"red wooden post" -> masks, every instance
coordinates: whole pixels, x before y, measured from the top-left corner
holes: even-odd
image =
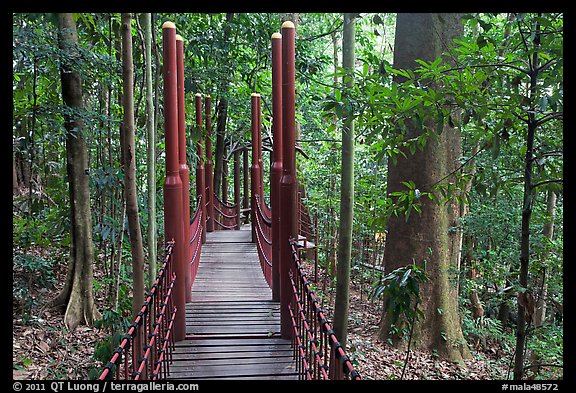
[[[196,189],[197,199],[201,203],[200,207],[202,216],[201,220],[201,224],[204,229],[202,232],[202,243],[206,243],[206,204],[205,187],[206,189],[205,180],[205,171],[203,153],[203,142],[201,129],[202,125],[202,99],[200,93],[196,93],[195,98],[196,122],[197,132],[199,133],[200,137],[197,143],[197,152],[198,160],[196,168]]]
[[[290,21],[282,23],[282,137],[283,141],[282,148],[282,158],[283,170],[280,183],[281,205],[280,245],[280,287],[281,323],[281,337],[288,339],[292,338],[293,334],[288,308],[290,303],[291,287],[289,280],[289,272],[293,263],[289,239],[297,239],[298,233],[298,218],[297,185],[295,154],[295,31],[295,25]]]
[[[182,183],[179,172],[178,141],[178,109],[177,86],[176,43],[176,28],[173,22],[164,22],[163,27],[163,60],[164,94],[165,139],[166,153],[166,176],[164,182],[164,205],[165,237],[166,241],[175,240],[172,256],[172,262],[177,280],[174,287],[174,303],[179,312],[175,316],[173,336],[175,341],[180,341],[185,338],[186,330],[185,310],[186,296],[185,276],[186,277],[184,246],[185,242],[182,221]]]
[[[206,230],[210,232],[214,231],[214,200],[213,177],[212,145],[211,134],[211,99],[210,95],[206,95],[205,98],[206,146],[205,182],[206,186],[207,221]]]
[[[271,167],[271,183],[270,187],[272,218],[272,297],[273,301],[280,301],[280,278],[279,274],[281,241],[280,238],[280,208],[281,204],[280,199],[280,180],[282,173],[282,57],[282,37],[280,33],[274,33],[272,36],[272,99],[273,121],[272,125],[273,145],[273,161]]]
[[[250,186],[248,158],[248,148],[244,147],[242,151],[243,157],[243,208],[248,209],[249,207],[249,194]],[[247,213],[244,214],[247,216]]]
[[[191,294],[191,285],[192,281],[191,274],[191,260],[192,256],[189,242],[190,240],[190,205],[189,182],[189,169],[186,160],[186,136],[185,113],[184,69],[184,61],[183,38],[177,34],[176,39],[177,67],[177,88],[178,110],[178,134],[179,172],[182,183],[182,200],[183,206],[181,219],[184,230],[185,245],[184,250],[185,254],[186,284],[186,302],[192,301]]]
[[[241,211],[240,188],[240,155],[241,153],[239,149],[234,150],[234,201],[236,208],[236,224],[235,229],[239,231],[241,224]]]
[[[252,242],[256,242],[256,227],[257,223],[255,215],[257,207],[256,204],[256,195],[259,195],[260,178],[259,171],[260,171],[259,164],[259,134],[258,103],[259,95],[256,93],[251,93],[251,128],[252,138],[251,142],[252,146],[251,182],[251,209],[252,231]]]
[[[263,182],[264,170],[262,152],[262,130],[261,107],[261,96],[262,95],[258,94],[257,99],[257,105],[256,112],[257,116],[258,138],[258,162],[259,170],[258,174],[259,176],[258,187],[260,200],[264,203],[264,187]]]

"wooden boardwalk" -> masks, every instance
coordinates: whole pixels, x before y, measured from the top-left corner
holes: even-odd
[[[202,249],[199,268],[192,290],[192,302],[186,305],[187,336],[185,340],[177,342],[170,371],[170,379],[297,379],[290,341],[279,338],[280,324],[279,303],[271,301],[271,291],[262,274],[255,244],[251,242],[251,226],[243,226],[241,230],[215,231],[207,234],[207,240]]]

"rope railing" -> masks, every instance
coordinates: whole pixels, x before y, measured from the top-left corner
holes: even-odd
[[[303,202],[301,193],[299,191],[298,196],[298,232],[299,236],[298,241],[300,244],[306,251],[304,255],[306,258],[309,250],[313,253],[314,267],[314,272],[315,272],[313,281],[317,283],[318,277],[318,226],[317,215],[312,223],[309,211]]]
[[[172,240],[167,243],[166,254],[163,265],[159,270],[154,284],[140,311],[104,369],[99,378],[100,380],[117,379],[130,379],[134,380],[166,378],[169,374],[169,363],[172,359],[172,353],[174,346],[172,334],[172,328],[177,310],[173,303],[172,294],[176,278],[171,261],[172,252],[175,242]]]
[[[256,201],[255,222],[256,244],[261,267],[263,273],[269,287],[272,287],[272,233],[271,220],[266,217],[262,208],[262,201],[257,194],[256,197],[255,195]]]
[[[189,244],[191,251],[191,258],[190,265],[191,271],[191,286],[194,281],[197,274],[202,246],[202,234],[204,230],[202,212],[201,204],[202,202],[202,196],[200,195],[197,202],[197,208],[194,216],[190,225],[190,232],[191,234]]]
[[[289,312],[292,322],[293,332],[292,344],[293,354],[297,361],[297,370],[300,379],[340,380],[345,379],[360,380],[360,376],[353,366],[350,359],[346,354],[319,304],[301,265],[297,243],[291,239],[290,244],[294,265],[289,277],[292,289],[292,297],[289,307]]]
[[[214,196],[214,213],[215,217],[214,222],[224,229],[239,229],[239,223],[237,217],[236,204],[229,204],[222,201],[219,198],[215,193]]]

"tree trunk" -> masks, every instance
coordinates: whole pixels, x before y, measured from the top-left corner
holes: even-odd
[[[457,224],[459,240],[460,243],[458,247],[459,253],[456,263],[460,271],[460,259],[464,259],[464,265],[466,265],[468,269],[468,279],[473,281],[479,276],[479,272],[476,267],[476,263],[473,259],[474,239],[473,235],[467,233],[465,234],[460,225]],[[474,288],[470,290],[469,297],[472,309],[472,314],[474,319],[478,318],[484,315],[484,309],[479,297],[477,290]],[[466,183],[464,187],[464,194],[468,196],[471,190],[473,178],[476,173],[476,166],[475,161],[473,158],[469,163],[470,168],[469,172],[472,176]],[[468,214],[470,209],[468,203],[461,202],[460,207],[460,218],[464,217]],[[479,152],[479,141],[474,146],[471,153],[473,157]],[[460,257],[463,249],[467,252],[466,253],[463,258]],[[457,292],[460,292],[459,287]]]
[[[534,155],[534,145],[538,123],[536,117],[536,107],[535,103],[537,93],[539,57],[538,49],[540,40],[540,26],[538,22],[534,32],[533,47],[530,62],[530,72],[529,99],[532,104],[527,112],[528,117],[524,174],[524,184],[523,203],[521,219],[520,263],[519,284],[526,292],[518,293],[518,300],[517,304],[518,314],[517,322],[515,360],[513,375],[513,380],[522,380],[524,373],[524,352],[526,340],[526,322],[530,321],[534,310],[530,307],[529,302],[521,302],[522,297],[532,296],[528,290],[528,282],[530,255],[530,223],[535,192],[532,183]]]
[[[126,202],[126,213],[128,220],[129,237],[132,256],[133,291],[132,308],[132,316],[136,317],[144,302],[144,257],[142,237],[138,213],[138,205],[136,185],[136,164],[134,118],[133,73],[131,13],[122,13],[122,55],[123,77],[123,97],[124,119],[122,126],[124,141],[124,165],[125,171],[124,182]]]
[[[221,195],[223,172],[223,167],[225,144],[225,139],[228,102],[226,98],[221,97],[217,106],[217,118],[216,141],[214,176],[214,193],[222,199]],[[228,93],[228,89],[224,87],[222,93],[227,96]],[[227,86],[226,82],[223,86]]]
[[[412,214],[408,218],[391,216],[388,221],[385,253],[385,273],[412,263],[423,266],[430,280],[420,287],[421,307],[425,317],[415,323],[412,340],[415,349],[436,350],[442,357],[456,361],[471,357],[463,336],[458,309],[458,294],[451,271],[456,268],[454,256],[458,251],[453,249],[456,243],[447,230],[459,212],[459,204],[452,202],[447,206],[442,206],[425,198],[421,203],[422,211],[420,215]],[[459,13],[439,14],[435,13],[405,14],[397,15],[395,42],[394,67],[398,69],[412,69],[417,66],[416,59],[431,61],[439,57],[444,49],[455,39],[463,34]],[[389,160],[387,188],[388,194],[406,189],[401,182],[412,180],[421,192],[452,171],[458,166],[461,153],[461,143],[458,129],[445,124],[442,133],[433,139],[429,138],[423,150],[411,155],[406,151],[407,158],[399,156],[396,166]],[[385,340],[391,338],[396,346],[404,346],[399,337],[390,332],[391,319],[384,309],[380,332],[380,337]],[[422,131],[408,122],[406,139],[421,135]],[[429,128],[435,125],[427,124]]]
[[[546,318],[546,300],[548,291],[547,280],[548,275],[547,268],[547,260],[549,256],[549,250],[546,248],[540,257],[542,266],[540,272],[537,283],[538,296],[536,301],[536,305],[532,321],[536,334],[541,334],[538,329],[542,327]],[[556,194],[553,190],[548,190],[547,197],[547,215],[543,232],[544,237],[551,241],[552,241],[554,232],[554,219],[556,203]],[[537,372],[540,362],[540,358],[533,351],[531,358],[531,367],[535,373]]]
[[[354,131],[353,110],[345,112],[342,133],[341,182],[340,207],[340,218],[338,234],[338,252],[335,307],[334,314],[334,330],[342,346],[346,349],[349,301],[350,263],[351,259],[352,241],[354,194]],[[343,52],[343,67],[349,77],[345,87],[351,88],[353,84],[353,77],[355,58],[355,14],[344,13],[344,27],[342,44]],[[343,94],[345,100],[349,99]]]
[[[92,325],[95,320],[101,317],[94,304],[92,284],[93,276],[94,248],[92,240],[92,230],[89,185],[88,179],[89,173],[88,169],[87,150],[83,134],[83,122],[80,117],[72,114],[65,114],[67,169],[71,210],[70,254],[65,285],[61,293],[50,302],[52,306],[65,308],[64,323],[69,329],[73,329],[80,324]],[[75,22],[71,13],[58,14],[59,30],[58,40],[60,49],[71,57],[64,57],[61,66],[61,74],[62,94],[64,105],[70,108],[72,113],[77,113],[82,110],[82,85],[79,74],[73,69],[72,65],[65,62],[65,58],[78,58],[77,46],[78,38]]]
[[[152,37],[151,14],[146,12],[143,16],[143,22],[145,38],[145,57],[146,79],[146,114],[148,135],[147,156],[147,175],[148,217],[148,228],[147,232],[149,268],[149,288],[153,286],[155,280],[156,272],[157,245],[156,238],[156,180],[155,173],[156,169],[155,164],[155,138],[154,115],[153,91],[152,70]]]
[[[219,99],[216,111],[217,121],[215,158],[213,180],[213,192],[220,197],[221,194],[221,188],[223,172],[223,166],[225,143],[226,124],[227,120],[228,98],[228,78],[224,78],[220,84]],[[235,13],[226,13],[226,23],[223,32],[223,44],[229,48],[229,37],[231,29],[231,25],[230,23]],[[228,56],[226,60],[222,65],[223,68],[228,68],[228,64],[230,63],[230,56]],[[228,49],[228,55],[230,52]]]

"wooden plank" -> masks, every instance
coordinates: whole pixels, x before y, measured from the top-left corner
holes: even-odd
[[[187,336],[185,340],[175,343],[170,379],[297,379],[292,348],[289,341],[280,338],[280,320],[279,303],[271,301],[271,291],[263,276],[255,244],[251,242],[250,226],[245,226],[239,231],[217,231],[207,234],[207,241],[203,246],[198,272],[192,288],[192,301],[186,305]]]
[[[204,339],[192,340],[184,340],[174,343],[175,347],[208,346],[228,346],[232,347],[241,346],[268,346],[273,345],[277,346],[290,345],[290,342],[288,340],[280,339],[269,339],[265,341],[257,340],[246,340],[228,339],[224,340],[212,339],[202,338]]]
[[[286,363],[277,363],[261,365],[255,364],[235,364],[232,362],[226,365],[204,366],[195,366],[179,367],[173,364],[170,368],[170,377],[182,375],[187,375],[191,378],[224,377],[252,377],[278,375],[295,375],[294,364]]]

